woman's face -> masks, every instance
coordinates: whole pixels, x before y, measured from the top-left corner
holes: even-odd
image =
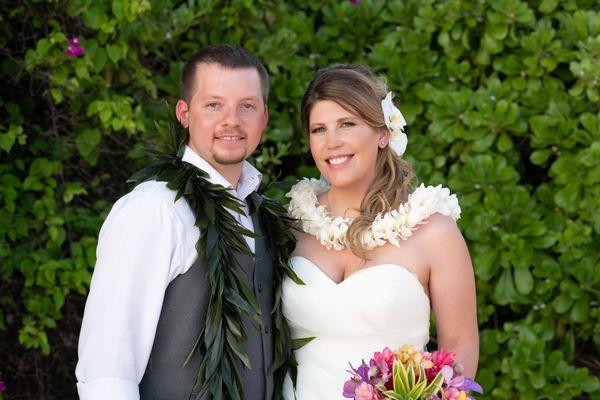
[[[361,118],[345,109],[336,102],[329,100],[320,100],[315,103],[309,115],[309,142],[311,153],[319,170],[333,187],[350,187],[365,188],[369,186],[375,177],[375,166],[379,148],[386,145],[389,138],[389,132],[385,129],[377,129],[370,126]]]

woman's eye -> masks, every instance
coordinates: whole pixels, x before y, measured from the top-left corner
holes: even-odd
[[[216,109],[219,107],[219,103],[215,102],[212,102],[207,104],[207,108]]]
[[[317,128],[313,128],[311,131],[312,134],[317,134],[322,133],[324,132],[324,128],[322,127],[315,127]]]
[[[346,121],[341,124],[342,127],[350,127],[355,126],[355,123],[354,123],[350,121]]]

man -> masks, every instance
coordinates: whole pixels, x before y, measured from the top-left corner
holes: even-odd
[[[197,393],[196,379],[202,358],[197,351],[184,367],[184,363],[204,325],[210,285],[204,260],[199,258],[196,246],[200,234],[194,212],[184,198],[175,201],[175,193],[163,182],[149,181],[141,184],[115,204],[100,231],[96,264],[84,315],[79,344],[79,360],[76,371],[80,399],[159,399],[172,400],[194,398]],[[260,231],[256,218],[250,214],[245,199],[260,186],[261,174],[245,160],[257,147],[269,118],[266,103],[268,92],[268,75],[263,65],[242,47],[218,44],[199,51],[185,64],[182,74],[182,94],[176,108],[177,118],[190,135],[182,160],[208,173],[209,182],[227,187],[233,196],[242,201],[243,214],[233,213],[239,224],[259,235]],[[259,302],[264,330],[260,333],[246,317],[242,318],[247,337],[244,347],[252,368],[236,367],[242,385],[244,399],[271,399],[274,384],[268,370],[273,361],[273,341],[271,337],[271,310],[273,306],[273,266],[263,240],[243,236],[256,258],[240,253],[235,256]]]

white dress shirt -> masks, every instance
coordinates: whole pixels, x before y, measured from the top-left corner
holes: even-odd
[[[175,202],[175,192],[167,188],[165,182],[150,181],[139,185],[115,203],[100,231],[97,250],[97,259],[91,282],[80,334],[78,352],[79,360],[76,368],[77,386],[80,398],[86,400],[120,400],[139,399],[138,385],[144,374],[152,347],[166,288],[175,277],[186,272],[197,259],[196,243],[200,234],[192,211],[186,201],[182,198]],[[209,182],[229,188],[234,196],[242,200],[258,188],[262,176],[250,163],[244,162],[241,176],[236,189],[206,161],[186,146],[183,160],[196,166],[209,174]],[[253,231],[252,219],[248,216],[232,213],[243,226]],[[254,252],[254,238],[245,237],[250,249]]]

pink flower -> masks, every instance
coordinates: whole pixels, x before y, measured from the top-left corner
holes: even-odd
[[[436,351],[431,354],[431,360],[433,363],[433,367],[426,370],[426,375],[429,382],[434,379],[437,374],[441,371],[444,366],[448,366],[452,367],[454,364],[454,359],[457,352],[449,352],[443,349],[439,349],[441,350]]]
[[[373,360],[378,363],[382,361],[386,363],[390,372],[393,368],[393,363],[396,357],[394,352],[389,348],[385,347],[382,352],[376,352],[373,357]]]
[[[69,45],[66,50],[65,52],[68,57],[78,57],[84,54],[84,47],[79,44],[79,42],[80,36],[69,39]]]
[[[355,390],[355,400],[381,400],[382,398],[378,390],[372,385],[371,385],[366,382],[362,382]]]

